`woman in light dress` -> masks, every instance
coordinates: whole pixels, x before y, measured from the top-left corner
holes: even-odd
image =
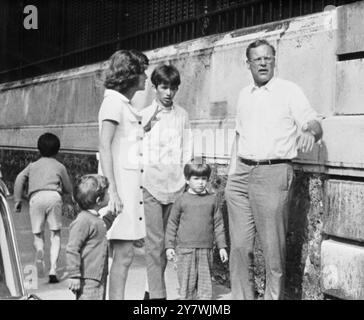
[[[110,183],[109,190],[110,199],[108,209],[120,213],[117,217],[108,233],[108,238],[111,244],[112,260],[109,278],[109,300],[123,300],[125,296],[125,286],[129,268],[134,256],[134,249],[133,242],[145,237],[145,229],[143,199],[142,172],[142,142],[144,133],[140,111],[133,107],[130,102],[136,92],[140,90],[144,90],[147,77],[145,71],[149,62],[147,57],[138,51],[130,50],[121,50],[116,52],[111,56],[106,74],[104,98],[98,115],[100,140],[99,151],[100,159],[99,172],[108,178]]]

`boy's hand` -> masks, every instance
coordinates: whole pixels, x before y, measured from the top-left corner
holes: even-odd
[[[80,289],[80,282],[81,282],[79,278],[70,278],[68,281],[68,286],[69,290],[73,291],[72,292],[76,294]]]
[[[225,248],[223,248],[219,250],[219,253],[221,261],[224,263],[228,261],[228,256],[227,252]]]
[[[22,203],[23,202],[19,201],[15,203],[14,206],[14,211],[18,213],[19,212],[21,212],[22,204]]]
[[[167,260],[172,261],[174,261],[176,257],[175,256],[175,250],[171,248],[168,248],[166,251]]]

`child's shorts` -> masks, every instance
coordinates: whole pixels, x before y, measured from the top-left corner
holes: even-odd
[[[57,191],[43,190],[37,192],[31,196],[29,207],[30,217],[32,229],[33,234],[37,234],[44,231],[44,224],[47,220],[50,230],[55,231],[60,230],[62,226],[62,197]]]

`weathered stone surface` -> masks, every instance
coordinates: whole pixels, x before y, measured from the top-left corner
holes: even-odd
[[[342,299],[359,300],[364,300],[364,247],[339,242],[332,240],[327,240],[322,242],[321,249],[322,281],[322,288],[325,293]]]
[[[347,167],[352,168],[364,168],[364,150],[363,146],[364,136],[364,116],[360,115],[355,116],[335,116],[325,119],[322,123],[324,135],[321,150],[322,156],[321,154],[322,161],[328,165],[343,168]]]
[[[325,182],[325,203],[324,226],[324,231],[326,234],[348,239],[364,242],[364,182],[335,180],[330,179]]]
[[[301,31],[291,32],[289,28],[286,33],[279,42],[278,48],[277,69],[278,76],[296,83],[302,88],[312,107],[320,114],[324,116],[329,116],[332,112],[335,84],[335,71],[336,58],[335,54],[336,44],[336,32],[333,20],[334,13],[326,13],[325,22],[320,26],[321,32],[315,32],[316,25],[312,24],[312,29],[307,27],[309,21],[301,21],[302,27]]]
[[[336,78],[338,89],[336,92],[336,97],[335,114],[364,114],[364,107],[363,103],[364,99],[364,61],[361,59],[354,59],[356,60],[341,61],[337,63],[337,73]],[[364,36],[363,37],[363,51],[364,49]],[[362,15],[364,15],[364,11],[363,9]],[[351,36],[346,38],[351,39]],[[364,34],[362,29],[363,36]]]
[[[339,7],[337,15],[338,23],[338,45],[337,54],[345,54],[355,52],[364,51],[364,22],[363,18],[364,12],[364,1],[357,1],[355,3]]]
[[[94,122],[92,123],[61,125],[39,126],[32,126],[20,128],[9,128],[1,130],[2,141],[3,139],[2,145],[11,147],[16,146],[20,148],[37,150],[37,140],[40,135],[46,132],[50,132],[55,134],[60,138],[61,144],[61,151],[67,152],[72,151],[76,151],[79,153],[88,152],[92,152],[96,153],[98,149],[98,124]]]

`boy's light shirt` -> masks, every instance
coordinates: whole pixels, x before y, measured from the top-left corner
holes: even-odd
[[[191,160],[192,156],[193,143],[191,131],[187,112],[182,108],[174,104],[171,108],[161,108],[154,99],[153,104],[143,110],[143,122],[146,123],[154,113],[157,107],[163,109],[157,115],[157,120],[152,125],[152,129],[146,133],[143,142],[143,155],[144,163],[143,186],[159,201],[164,204],[173,203],[179,195],[183,192],[185,184],[185,179],[183,173],[184,164]]]

